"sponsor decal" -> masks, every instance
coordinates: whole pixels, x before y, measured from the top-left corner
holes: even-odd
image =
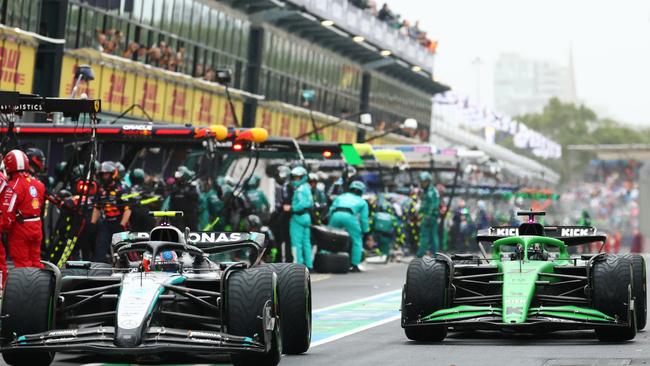
[[[31,205],[33,209],[38,209],[40,208],[40,204],[37,198],[33,198],[31,202]]]
[[[48,333],[48,336],[56,337],[59,336],[76,336],[77,334],[77,330],[75,329],[71,329],[69,330],[62,330],[52,331]]]
[[[121,128],[124,130],[136,130],[141,131],[146,130],[151,131],[152,129],[152,125],[139,124],[135,124],[133,125],[125,125]]]
[[[138,124],[134,125],[126,125],[122,126],[122,134],[127,135],[151,135],[152,133],[152,125]]]
[[[229,233],[206,232],[202,233],[190,233],[189,238],[190,242],[214,243],[229,242],[235,242],[243,240],[242,233]]]
[[[217,333],[210,332],[196,331],[190,331],[189,333],[189,337],[193,338],[195,337],[214,338],[221,338],[221,335]]]
[[[38,195],[38,193],[36,187],[32,186],[29,187],[29,192],[32,197],[37,197]]]
[[[492,235],[501,236],[518,236],[518,228],[492,228],[491,231],[492,231]]]
[[[109,85],[108,89],[104,94],[103,99],[108,103],[113,103],[122,106],[128,104],[128,98],[125,94],[126,76],[117,74],[113,72],[109,77]]]
[[[562,228],[561,231],[561,236],[564,237],[583,236],[587,236],[591,234],[592,230],[589,228]]]
[[[522,313],[522,308],[518,307],[506,307],[506,315],[521,315]]]

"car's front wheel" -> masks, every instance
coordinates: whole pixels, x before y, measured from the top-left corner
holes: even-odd
[[[311,339],[312,313],[310,273],[304,265],[291,263],[277,263],[267,265],[278,275],[278,290],[282,336],[283,353],[288,354],[301,354],[309,350]]]
[[[228,333],[234,335],[248,337],[257,337],[261,341],[265,333],[264,324],[264,309],[269,301],[273,309],[273,316],[277,315],[278,311],[277,286],[277,275],[267,267],[258,267],[241,270],[237,270],[231,273],[227,280],[226,306]],[[276,321],[276,328],[271,334],[271,349],[266,353],[245,353],[235,354],[231,356],[232,363],[236,366],[256,365],[265,366],[275,366],[280,362],[281,354],[281,338],[279,330],[280,324]]]
[[[41,333],[50,330],[53,325],[53,303],[52,305],[55,283],[54,277],[50,271],[36,268],[15,268],[9,272],[5,287],[2,308],[3,321],[1,333],[7,339],[11,339],[15,336]],[[45,366],[50,365],[54,357],[54,352],[27,350],[6,350],[1,354],[6,363],[13,366]]]
[[[621,256],[615,256],[611,255],[595,262],[592,269],[592,301],[594,308],[610,316],[615,317],[621,322],[628,325],[613,327],[601,327],[596,329],[596,335],[599,340],[607,342],[621,342],[633,339],[636,335],[636,320],[633,309],[630,308],[630,302],[633,301],[634,283],[632,265],[629,259]]]
[[[440,342],[447,336],[447,326],[443,324],[435,324],[424,326],[408,326],[423,317],[449,306],[447,296],[447,290],[449,278],[449,268],[447,263],[428,257],[414,259],[408,266],[406,283],[403,288],[402,299],[402,323],[405,327],[405,335],[412,340],[422,342]]]

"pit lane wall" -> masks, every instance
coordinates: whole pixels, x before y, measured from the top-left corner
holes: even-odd
[[[33,37],[26,33],[19,30],[0,25],[0,90],[13,91],[24,93],[31,93],[33,89],[36,50],[38,46],[38,41]]]

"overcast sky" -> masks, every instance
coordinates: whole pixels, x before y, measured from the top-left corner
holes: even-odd
[[[472,96],[476,94],[476,67],[470,62],[478,56],[484,61],[481,70],[481,102],[493,108],[492,65],[497,56],[504,52],[515,52],[524,56],[568,64],[570,44],[573,48],[578,98],[598,112],[629,123],[650,125],[650,0],[387,0],[393,10],[412,22],[419,19],[423,29],[440,42],[435,67],[436,77],[458,92]],[[378,5],[383,4],[383,0],[377,0]]]

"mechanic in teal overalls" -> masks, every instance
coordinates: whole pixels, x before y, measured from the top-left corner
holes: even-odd
[[[268,200],[266,196],[263,191],[259,189],[261,178],[256,173],[248,180],[245,194],[250,203],[255,214],[261,217],[265,217],[269,211],[270,207]]]
[[[360,181],[354,181],[350,183],[349,191],[342,194],[337,197],[332,204],[329,211],[330,218],[328,226],[343,229],[349,234],[352,243],[351,250],[351,258],[352,272],[360,272],[361,270],[359,266],[362,258],[363,242],[363,234],[370,232],[368,222],[369,210],[367,202],[361,197],[365,192],[365,184]]]
[[[389,201],[385,199],[383,195],[379,197],[374,210],[372,220],[372,226],[373,238],[378,245],[383,261],[389,258],[391,244],[396,241],[396,234],[399,229],[399,222]]]
[[[294,258],[294,262],[306,265],[310,270],[313,266],[311,242],[310,238],[311,230],[311,214],[314,204],[310,185],[307,183],[308,177],[307,171],[304,167],[298,166],[291,170],[291,181],[294,191],[291,203],[290,235],[291,239],[292,253]]]
[[[422,193],[419,214],[421,220],[419,234],[419,245],[417,257],[422,257],[428,252],[434,255],[439,249],[438,224],[438,220],[440,213],[440,200],[438,192],[432,182],[432,175],[428,172],[421,172],[419,176]]]

